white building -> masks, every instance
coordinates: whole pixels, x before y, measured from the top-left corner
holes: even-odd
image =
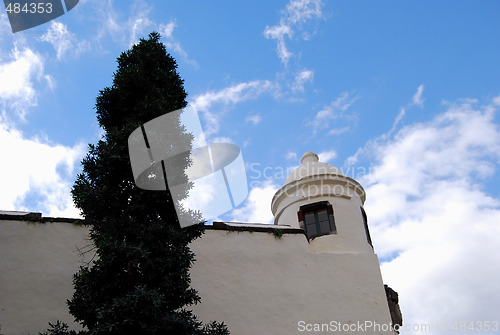
[[[289,175],[283,187],[275,193],[271,206],[276,225],[218,222],[208,227],[203,237],[193,242],[191,246],[196,255],[196,262],[191,272],[193,288],[198,289],[202,303],[193,307],[194,313],[203,321],[224,321],[233,335],[251,334],[395,334],[391,327],[393,322],[400,322],[401,316],[394,291],[387,289],[393,299],[389,304],[381,277],[378,260],[371,243],[364,206],[365,193],[360,184],[332,166],[318,161],[318,156],[307,151],[302,158],[302,164]],[[46,328],[47,323],[68,315],[66,321],[73,319],[67,314],[65,300],[72,295],[71,276],[79,266],[75,245],[83,245],[87,231],[85,227],[58,222],[41,225],[17,220],[0,220],[0,317],[1,333],[8,335],[35,333]],[[51,235],[51,243],[40,243],[39,238],[48,240]]]

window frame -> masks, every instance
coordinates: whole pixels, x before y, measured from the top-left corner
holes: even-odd
[[[314,203],[301,206],[300,207],[297,213],[300,227],[303,229],[308,240],[314,239],[315,237],[333,234],[337,233],[336,225],[335,224],[334,213],[332,205],[327,201],[322,201]],[[326,210],[329,226],[329,232],[322,232],[321,227],[321,222],[319,219],[319,211]],[[312,213],[314,214],[314,218],[315,232],[308,231],[307,226],[311,224],[306,221],[306,214]]]

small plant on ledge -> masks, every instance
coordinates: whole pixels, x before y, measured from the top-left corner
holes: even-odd
[[[283,235],[283,230],[278,228],[274,228],[272,232],[276,239],[280,239]]]

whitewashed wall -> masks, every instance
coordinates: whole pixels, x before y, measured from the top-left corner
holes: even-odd
[[[7,335],[35,335],[48,328],[48,322],[54,322],[58,319],[67,323],[74,329],[80,329],[72,322],[73,318],[68,312],[66,301],[73,295],[72,275],[77,272],[83,258],[77,250],[89,244],[87,240],[88,228],[66,222],[44,223],[32,223],[24,221],[10,221],[0,220],[0,333]]]

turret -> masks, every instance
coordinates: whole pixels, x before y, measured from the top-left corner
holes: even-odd
[[[274,225],[295,227],[303,229],[309,241],[312,250],[324,252],[348,252],[373,253],[367,222],[367,218],[363,208],[365,197],[365,191],[357,181],[344,175],[340,170],[333,166],[319,161],[318,156],[311,152],[305,152],[301,160],[301,166],[297,168],[287,177],[284,186],[275,193],[271,205],[272,212],[275,217]]]

